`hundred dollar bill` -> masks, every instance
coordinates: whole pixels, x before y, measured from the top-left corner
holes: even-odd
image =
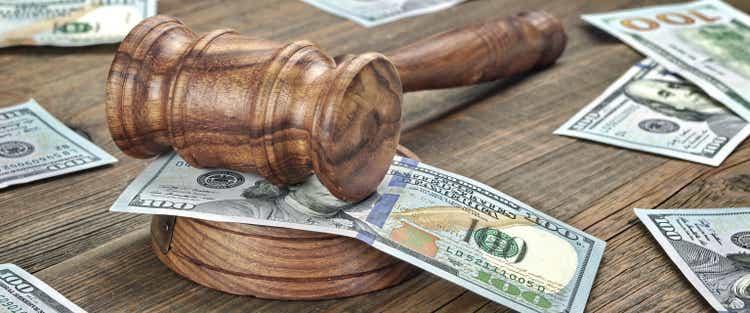
[[[750,78],[750,56],[747,49],[750,44],[750,17],[745,14],[718,0],[703,0],[683,4],[659,6],[599,14],[583,15],[584,20],[617,37],[654,60],[671,71],[677,73],[701,88],[712,97],[728,107],[745,120],[750,120]]]
[[[600,96],[555,131],[555,134],[571,136],[623,147],[692,161],[717,166],[750,134],[748,123],[708,96],[695,86],[647,58],[630,69]]]
[[[19,45],[79,46],[120,42],[135,25],[145,18],[152,16],[156,13],[156,0],[82,0],[70,1],[48,0],[18,0],[0,2],[0,47]]]
[[[366,27],[371,27],[395,21],[404,18],[438,11],[458,4],[467,0],[379,0],[373,1],[351,0],[302,0],[302,1],[332,14],[349,19]]]
[[[31,98],[25,103],[0,109],[0,188],[73,172],[113,163],[118,160],[65,126],[42,108]]]
[[[191,167],[177,155],[173,153],[158,158],[135,179],[111,207],[110,211],[181,216],[219,221],[256,224],[324,232],[357,238],[386,253],[408,262],[498,303],[522,312],[583,312],[604,248],[604,242],[529,207],[521,202],[478,182],[409,159],[396,157],[376,193],[364,201],[354,204],[342,202],[330,194],[314,176],[300,186],[276,187],[256,175],[221,169],[199,169]]]
[[[0,264],[0,312],[19,313],[84,313],[86,312],[40,280],[13,264]]]
[[[716,311],[723,312],[750,313],[750,208],[722,208],[720,209],[687,209],[653,210],[635,209],[635,213],[683,274]]]

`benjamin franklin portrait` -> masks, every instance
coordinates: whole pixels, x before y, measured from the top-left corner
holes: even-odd
[[[711,292],[722,305],[734,312],[750,313],[750,269],[747,264],[741,263],[719,254],[713,251],[687,241],[672,241],[671,243],[675,249],[685,262],[704,285]]]
[[[686,121],[697,122],[706,122],[711,130],[719,136],[731,138],[735,135],[745,126],[745,122],[720,104],[716,102],[692,84],[652,79],[642,79],[629,82],[624,88],[625,94],[636,102],[664,115]]]

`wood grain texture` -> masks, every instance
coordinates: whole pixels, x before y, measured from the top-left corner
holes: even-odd
[[[418,269],[371,248],[358,240],[339,236],[279,228],[205,221],[178,217],[170,251],[164,254],[155,247],[154,251],[165,264],[176,272],[200,284],[229,293],[276,299],[324,299],[346,297],[369,292],[392,286],[416,274]]]
[[[115,142],[125,153],[138,158],[152,157],[173,148],[191,165],[199,167],[220,167],[259,174],[278,186],[299,183],[314,172],[334,195],[345,200],[358,201],[371,194],[383,176],[395,152],[400,130],[401,83],[393,65],[381,54],[371,53],[353,57],[338,65],[311,42],[301,41],[284,44],[240,35],[229,29],[220,29],[199,36],[175,18],[159,15],[140,22],[121,43],[113,61],[107,82],[107,116],[109,128]]]
[[[558,19],[545,12],[523,12],[507,18],[483,22],[432,36],[387,54],[397,68],[403,83],[403,91],[413,91],[457,87],[515,76],[531,69],[547,67],[555,62],[564,50],[567,40],[564,30]]]
[[[372,51],[390,51],[431,35],[510,12],[544,10],[560,19],[569,37],[565,53],[555,65],[546,70],[485,86],[405,94],[404,104],[451,105],[463,101],[471,105],[402,134],[401,143],[418,153],[425,162],[477,179],[608,241],[608,247],[586,310],[600,312],[707,312],[709,308],[632,214],[632,207],[663,208],[734,205],[750,206],[742,184],[750,149],[746,142],[718,168],[552,135],[552,131],[594,98],[643,56],[611,37],[581,22],[579,15],[672,2],[657,0],[548,1],[542,0],[474,0],[446,10],[366,29],[295,0],[221,1],[190,1],[160,0],[158,12],[178,17],[200,33],[211,31],[220,25],[254,37],[283,42],[307,39],[334,55]],[[0,49],[0,105],[11,105],[32,96],[60,120],[91,135],[94,142],[121,160],[115,165],[1,190],[0,195],[0,262],[13,262],[29,270],[90,312],[404,312],[510,312],[453,284],[424,273],[397,286],[364,295],[336,300],[308,301],[276,301],[226,294],[188,281],[161,264],[149,245],[148,217],[105,212],[129,181],[149,162],[125,156],[111,140],[103,115],[105,79],[117,45],[78,48],[22,47]],[[736,0],[728,2],[748,12],[749,2]]]

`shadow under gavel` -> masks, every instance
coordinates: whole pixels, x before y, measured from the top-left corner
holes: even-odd
[[[117,146],[128,155],[139,158],[152,157],[173,149],[190,164],[197,167],[219,167],[259,174],[276,185],[297,184],[314,173],[333,195],[347,201],[359,201],[374,192],[386,173],[398,145],[403,110],[417,116],[431,109],[426,106],[402,108],[402,92],[462,86],[505,78],[553,64],[563,51],[566,43],[566,36],[559,20],[543,12],[531,12],[482,23],[432,36],[388,54],[370,53],[333,59],[312,43],[302,40],[285,44],[240,35],[229,29],[218,30],[199,36],[177,19],[165,16],[155,16],[138,24],[120,45],[110,70],[107,85],[107,117],[110,131]]]

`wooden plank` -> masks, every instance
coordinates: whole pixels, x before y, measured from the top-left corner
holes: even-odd
[[[594,205],[575,218],[575,224],[584,225],[587,232],[604,239],[610,239],[632,225],[634,216],[631,208],[654,208],[703,207],[707,206],[695,201],[684,201],[676,203],[686,191],[695,189],[696,184],[700,184],[717,173],[737,173],[736,168],[741,166],[750,159],[750,144],[744,143],[724,163],[720,168],[707,168],[699,164],[690,164],[686,166],[683,161],[670,161],[634,181],[633,183],[624,186],[602,198]],[[743,182],[741,174],[724,185],[724,190],[715,189],[710,191],[715,193],[712,197],[722,197],[724,193],[743,189]],[[742,198],[726,197],[726,199],[735,199],[735,202],[723,204],[725,206],[741,206],[750,204]],[[676,165],[680,169],[673,169]]]
[[[94,312],[133,312],[171,310],[178,307],[180,311],[204,312],[215,309],[220,310],[226,306],[248,310],[263,304],[263,300],[247,297],[238,297],[222,293],[203,287],[184,279],[172,272],[157,259],[150,249],[148,227],[143,227],[90,251],[36,273],[36,275],[87,311]]]
[[[711,311],[707,304],[666,256],[655,241],[651,238],[644,226],[639,224],[629,229],[609,242],[607,256],[602,263],[601,268],[608,270],[599,272],[587,309],[592,312],[641,312],[645,311],[658,312],[706,312]]]
[[[459,296],[455,298],[449,303],[434,311],[436,313],[445,313],[468,312],[476,312],[484,308],[488,304],[483,297],[479,296],[472,292],[464,292]]]

